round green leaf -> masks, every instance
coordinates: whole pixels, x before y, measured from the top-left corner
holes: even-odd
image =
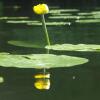
[[[77,45],[73,44],[54,44],[56,45],[46,46],[45,48],[54,50],[58,50],[69,51],[95,51],[95,52],[99,51],[100,53],[100,45],[92,44],[75,44]]]
[[[89,61],[88,60],[88,59],[78,57],[68,56],[62,55],[46,54],[38,54],[22,55],[15,55],[7,53],[0,53],[0,66],[7,67],[11,67],[26,68],[34,68],[38,69],[47,68],[52,68],[67,67],[71,67],[77,65],[83,64]]]

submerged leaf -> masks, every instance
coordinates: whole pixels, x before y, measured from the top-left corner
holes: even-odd
[[[58,50],[71,51],[100,51],[100,45],[92,44],[76,44],[78,45],[72,44],[54,44],[56,45],[46,46],[45,48],[54,50]]]
[[[6,53],[4,54],[5,53],[0,53],[0,66],[7,67],[11,67],[26,68],[34,68],[38,69],[47,68],[52,68],[67,67],[71,67],[77,65],[83,64],[89,61],[88,60],[88,59],[78,57],[68,56],[62,55],[46,54],[38,54],[22,55],[15,55]]]

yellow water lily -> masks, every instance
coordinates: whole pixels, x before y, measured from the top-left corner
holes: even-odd
[[[47,14],[49,12],[49,8],[48,8],[47,4],[39,4],[35,6],[33,6],[33,11],[37,14],[42,15],[43,14]]]
[[[47,43],[50,47],[50,41],[48,32],[46,26],[44,14],[47,14],[49,11],[48,5],[46,4],[39,4],[35,6],[33,6],[33,11],[37,14],[41,16],[41,23],[42,21],[43,30],[46,36]]]

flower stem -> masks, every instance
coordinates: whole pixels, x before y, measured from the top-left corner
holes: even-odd
[[[46,25],[45,20],[44,14],[42,15],[41,16],[42,22],[43,30],[46,36],[47,43],[50,47],[50,41],[49,36]],[[45,76],[46,72],[46,68],[43,68],[43,73]],[[47,49],[47,54],[49,54],[49,49]],[[44,79],[45,81],[45,78]]]
[[[46,36],[47,43],[50,47],[50,41],[47,29],[45,21],[44,15],[45,14],[41,15],[42,23],[43,29]]]

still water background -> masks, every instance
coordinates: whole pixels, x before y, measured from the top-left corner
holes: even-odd
[[[34,80],[33,76],[37,73],[41,72],[42,70],[31,69],[27,69],[9,68],[0,67],[0,76],[4,77],[4,83],[0,83],[0,100],[53,100],[57,99],[58,100],[63,100],[61,99],[70,100],[99,100],[100,98],[99,92],[100,92],[100,58],[100,53],[98,52],[76,52],[66,51],[68,52],[62,51],[50,51],[50,53],[51,53],[59,55],[70,55],[75,56],[84,57],[90,60],[88,63],[70,68],[66,69],[68,68],[51,69],[47,71],[51,73],[51,86],[50,90],[46,91],[40,91],[35,89],[33,83],[34,85]],[[93,0],[89,1],[85,0],[80,1],[80,2],[77,0],[77,4],[75,1],[71,0],[71,1],[67,0],[62,2],[54,0],[54,2],[48,0],[46,3],[50,6],[50,10],[64,10],[60,13],[63,15],[63,19],[60,14],[58,17],[60,18],[51,18],[50,20],[50,17],[54,17],[58,15],[55,15],[49,14],[45,16],[47,22],[62,22],[62,24],[60,25],[47,25],[48,30],[52,44],[61,43],[70,43],[77,44],[81,43],[88,44],[100,44],[100,38],[99,40],[100,34],[100,16],[99,1]],[[41,45],[46,43],[44,34],[43,34],[41,25],[32,25],[32,23],[27,24],[25,21],[36,21],[40,20],[40,17],[36,15],[32,12],[32,4],[36,4],[40,1],[34,2],[36,1],[17,1],[11,0],[8,2],[5,0],[0,0],[0,51],[3,52],[8,52],[16,54],[30,54],[34,53],[36,54],[41,53],[45,53],[45,49],[29,48],[14,46],[7,43],[7,41],[12,40],[18,40],[31,41],[35,44],[37,44]],[[15,19],[15,17],[28,17],[28,19]],[[24,22],[22,23],[11,23],[12,21],[14,22],[19,21]],[[81,14],[83,13],[84,18],[81,18],[80,14]],[[81,19],[86,21],[86,24],[84,21],[80,22]],[[66,18],[67,14],[70,17]],[[71,18],[71,16],[75,16],[73,17]],[[66,10],[67,8],[67,11],[63,11]]]

